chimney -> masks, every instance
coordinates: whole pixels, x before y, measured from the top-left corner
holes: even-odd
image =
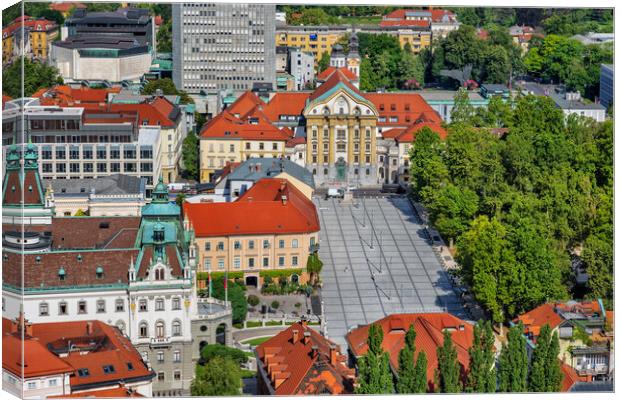
[[[331,345],[330,348],[330,362],[332,366],[336,367],[338,360],[339,353],[336,345]]]
[[[311,347],[311,358],[314,358],[318,356],[318,346],[315,345]]]
[[[282,180],[280,186],[280,191],[284,191],[286,187],[286,181],[284,180]]]
[[[304,329],[305,328],[307,327],[307,320],[304,318],[302,318],[300,322],[300,323]]]
[[[462,324],[460,325],[459,325],[458,329],[459,331],[463,331],[465,330],[465,326]]]
[[[304,334],[303,340],[303,344],[306,345],[310,343],[310,341],[311,333],[309,331],[305,331]]]
[[[256,163],[255,166],[255,168],[256,172],[260,172],[261,168],[261,164],[260,163]]]
[[[299,338],[299,331],[297,330],[293,330],[292,333],[292,343],[295,344],[298,342]]]
[[[287,203],[287,197],[286,195],[282,195],[281,198],[283,206],[284,205],[288,204]]]
[[[86,324],[86,335],[88,336],[92,335],[93,330],[92,327],[92,321],[88,321]]]
[[[163,91],[160,89],[156,89],[155,94],[158,97],[162,97],[163,95]]]

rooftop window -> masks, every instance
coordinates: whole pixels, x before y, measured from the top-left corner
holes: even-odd
[[[115,369],[113,365],[104,365],[103,368],[103,372],[106,374],[110,374],[115,372]]]
[[[82,368],[77,370],[78,376],[82,377],[86,377],[90,375],[88,368]]]

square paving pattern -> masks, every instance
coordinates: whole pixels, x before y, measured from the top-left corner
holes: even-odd
[[[446,274],[443,270],[421,223],[408,199],[403,197],[353,199],[350,203],[341,203],[335,199],[318,198],[314,199],[319,215],[321,226],[319,237],[320,248],[319,255],[324,264],[322,274],[323,287],[321,291],[328,337],[346,349],[345,334],[353,327],[370,323],[387,315],[396,313],[449,312],[463,319],[467,319],[460,301],[456,295]]]

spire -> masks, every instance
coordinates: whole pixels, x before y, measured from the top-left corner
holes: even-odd
[[[163,183],[163,176],[160,175],[158,182],[154,189],[152,193],[152,203],[168,203],[169,201],[168,190],[167,186]]]

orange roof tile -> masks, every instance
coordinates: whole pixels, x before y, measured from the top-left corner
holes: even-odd
[[[293,115],[298,116],[302,115],[307,101],[311,94],[311,92],[277,92],[264,108],[263,111],[270,121],[274,122],[279,120],[281,115]]]
[[[197,237],[245,235],[266,234],[283,234],[316,232],[320,229],[318,217],[315,205],[296,188],[284,179],[264,178],[257,182],[246,192],[234,202],[216,203],[183,203],[183,210],[191,222]]]
[[[85,9],[86,5],[81,3],[73,2],[63,2],[59,3],[51,3],[49,6],[50,9],[61,12],[67,12],[71,10],[71,9],[75,7],[77,9]]]
[[[117,388],[94,390],[82,391],[66,395],[49,396],[48,398],[115,398],[140,397],[144,397],[144,396],[132,389],[125,387],[117,387]]]
[[[335,72],[331,74],[327,80],[322,84],[309,96],[309,100],[311,101],[321,96],[340,83],[346,86],[353,91],[358,94],[361,92],[352,84],[350,80],[347,76],[342,70],[343,69],[337,68]]]
[[[531,334],[535,337],[539,335],[541,329],[545,324],[549,324],[550,328],[553,330],[562,322],[562,318],[555,312],[554,304],[550,303],[545,303],[526,313],[521,315],[515,319],[515,322],[521,321],[524,326],[524,334]]]
[[[409,20],[404,19],[395,21],[389,20],[382,20],[379,24],[380,27],[401,26],[410,26],[425,27],[429,27],[430,25],[430,21],[424,20]]]
[[[265,106],[265,102],[259,98],[251,91],[246,91],[240,96],[235,100],[235,102],[225,109],[231,114],[239,118],[245,115],[257,106]]]
[[[341,353],[339,347],[312,329],[308,328],[307,323],[302,321],[291,326],[257,347],[256,352],[261,363],[260,367],[269,377],[269,384],[274,390],[274,395],[315,394],[339,394],[352,393],[354,377],[354,370],[348,368],[346,364],[347,357]]]
[[[396,126],[407,127],[419,120],[433,121],[439,123],[441,122],[441,118],[437,113],[419,94],[411,93],[364,93],[364,97],[371,101],[375,106],[380,116],[385,118],[385,121],[376,123],[379,126]],[[393,122],[389,119],[394,116],[397,120]]]
[[[452,339],[457,351],[457,358],[463,370],[467,370],[469,366],[469,357],[468,350],[471,346],[473,341],[473,326],[448,313],[427,313],[425,314],[393,314],[375,322],[382,327],[384,334],[382,347],[389,355],[391,364],[394,369],[398,369],[398,354],[405,344],[405,333],[413,323],[417,334],[415,343],[417,355],[421,351],[425,352],[428,360],[427,377],[429,388],[433,387],[434,373],[438,365],[436,349],[443,345],[443,331],[449,328],[452,332]],[[367,344],[369,325],[365,325],[352,330],[345,336],[350,350],[356,357],[363,356],[368,350]]]
[[[575,369],[563,362],[560,362],[561,366],[561,370],[563,377],[561,384],[561,392],[569,392],[575,383],[579,382],[583,382],[587,381],[587,377],[580,377],[575,370]]]
[[[358,77],[351,71],[347,68],[336,67],[330,66],[319,74],[316,78],[319,81],[325,81],[330,78],[332,74],[338,70],[338,71],[342,72],[344,76],[348,79],[352,81],[357,81]]]
[[[52,375],[72,372],[73,368],[70,365],[51,353],[38,339],[26,337],[23,343],[19,335],[5,334],[2,339],[3,354],[2,359],[2,367],[16,376],[23,376],[27,378]],[[22,353],[24,362],[22,363]]]

